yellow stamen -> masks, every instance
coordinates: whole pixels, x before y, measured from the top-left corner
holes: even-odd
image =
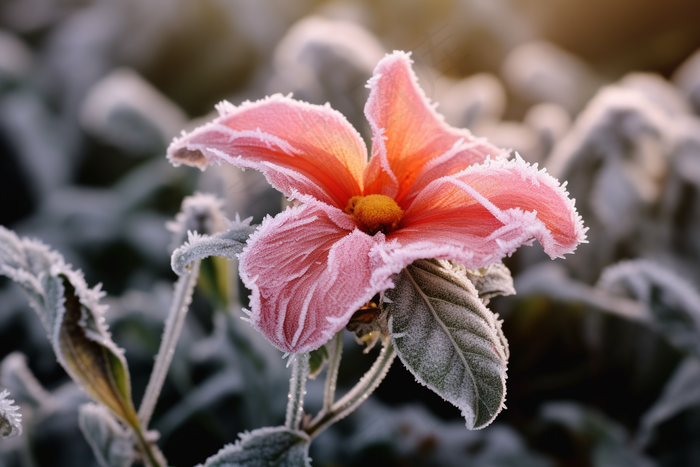
[[[366,196],[353,196],[348,202],[345,212],[351,215],[364,226],[368,233],[374,234],[380,231],[384,233],[389,233],[397,227],[403,215],[403,211],[393,199],[387,196],[378,194],[373,194]]]

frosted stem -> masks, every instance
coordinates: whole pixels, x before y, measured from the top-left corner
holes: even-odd
[[[305,353],[297,354],[293,356],[292,371],[290,382],[290,390],[288,396],[289,400],[287,406],[285,426],[290,429],[294,430],[298,429],[303,415],[303,399],[306,392],[305,386],[309,371],[309,355],[306,351]]]
[[[142,461],[146,467],[167,467],[167,462],[157,446],[153,443],[149,443],[145,438],[141,429],[139,428],[134,430],[137,438],[137,446],[143,457]]]
[[[343,418],[352,412],[376,389],[383,379],[388,371],[396,355],[395,350],[389,339],[387,339],[381,352],[374,364],[361,379],[354,388],[349,391],[346,395],[333,405],[329,411],[323,411],[312,421],[305,428],[306,433],[309,434],[312,438],[316,436],[332,424]]]
[[[142,401],[137,415],[142,426],[146,429],[153,413],[171,362],[173,357],[175,348],[180,335],[186,314],[191,301],[195,285],[198,277],[201,260],[196,260],[191,264],[190,269],[181,276],[176,283],[174,289],[173,299],[166,322],[160,346],[150,378]]]
[[[342,355],[343,337],[343,331],[341,331],[336,334],[334,338],[328,365],[325,383],[323,405],[322,412],[324,413],[330,411],[334,402],[339,367]]]

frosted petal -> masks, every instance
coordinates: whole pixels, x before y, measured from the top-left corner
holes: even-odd
[[[376,294],[391,285],[387,278],[372,280],[372,272],[378,262],[369,255],[380,234],[372,237],[356,229],[352,219],[340,210],[308,198],[304,205],[289,209],[274,218],[267,218],[250,239],[240,258],[241,277],[251,292],[251,323],[281,351],[298,353],[318,348],[346,325],[352,314]]]
[[[443,117],[437,113],[419,86],[408,54],[397,51],[381,60],[375,69],[373,78],[369,82],[370,96],[365,107],[365,113],[373,132],[372,158],[366,172],[365,193],[378,193],[394,197],[399,204],[413,197],[420,188],[436,177],[453,174],[472,164],[483,162],[489,154],[494,158],[502,152],[485,141],[474,138],[468,130],[452,128],[443,121]],[[423,172],[426,163],[442,156],[441,160],[435,162]]]
[[[278,94],[253,103],[247,102],[238,107],[225,102],[219,105],[221,116],[213,121],[173,141],[168,150],[168,159],[175,165],[184,164],[203,168],[212,163],[227,162],[241,168],[252,168],[263,173],[271,185],[288,196],[297,191],[343,209],[350,197],[361,194],[362,175],[366,166],[367,154],[364,143],[357,132],[341,114],[326,106],[313,105],[288,98]]]
[[[537,239],[551,257],[557,257],[573,251],[579,243],[585,240],[585,231],[571,199],[554,178],[517,158],[511,161],[492,161],[468,168],[459,174],[434,181],[419,195],[404,216],[399,229],[389,237],[397,240],[403,248],[396,248],[390,254],[406,264],[418,258],[440,258],[456,260],[470,269],[477,269],[499,261],[505,256],[512,254],[519,246]]]

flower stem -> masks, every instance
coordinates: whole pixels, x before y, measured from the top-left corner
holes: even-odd
[[[290,390],[288,396],[289,400],[287,406],[285,426],[290,429],[294,430],[298,429],[303,415],[303,399],[306,392],[305,386],[309,371],[309,355],[307,351],[304,353],[293,355],[292,370],[292,375],[290,381]]]
[[[134,429],[138,441],[137,445],[144,459],[144,464],[148,467],[167,467],[167,463],[163,455],[154,443],[150,443],[146,440],[140,427]]]
[[[361,379],[356,386],[337,402],[328,411],[322,410],[304,429],[309,436],[314,438],[329,426],[348,415],[353,411],[376,389],[383,379],[388,371],[396,355],[395,350],[389,339],[387,339],[381,352],[374,364]]]
[[[201,260],[196,260],[191,265],[190,270],[184,273],[175,284],[173,298],[160,346],[152,372],[142,401],[137,414],[142,427],[147,428],[154,410],[174,354],[175,348],[180,335],[187,311],[192,299],[192,295],[197,281]]]
[[[333,340],[333,345],[328,364],[324,390],[324,396],[322,412],[326,412],[330,411],[334,402],[339,368],[342,355],[343,339],[343,332],[342,330],[336,334]]]

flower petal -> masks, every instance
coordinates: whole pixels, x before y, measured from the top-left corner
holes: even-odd
[[[370,95],[364,111],[373,131],[373,145],[372,156],[365,177],[365,194],[379,193],[392,197],[402,206],[413,197],[428,183],[438,177],[456,173],[470,165],[482,163],[488,156],[497,157],[503,152],[482,139],[477,139],[467,130],[450,127],[434,109],[419,86],[408,54],[397,51],[381,59],[369,81]],[[435,162],[429,167],[425,166],[431,159]],[[425,168],[430,174],[421,174]]]
[[[558,257],[573,251],[579,243],[585,241],[585,229],[571,199],[557,180],[518,157],[511,161],[489,161],[480,165],[472,166],[458,174],[438,179],[429,185],[420,193],[404,216],[398,230],[388,237],[402,245],[384,253],[398,261],[407,263],[420,258],[454,259],[471,269],[487,266],[511,254],[522,244],[529,244],[536,238],[551,257]]]
[[[240,258],[241,277],[251,292],[251,322],[273,345],[282,351],[296,353],[315,349],[326,342],[346,325],[353,313],[378,293],[391,285],[389,278],[379,281],[372,281],[372,272],[376,267],[369,254],[379,238],[370,236],[355,228],[355,224],[348,215],[337,209],[306,197],[304,205],[288,209],[274,218],[267,218],[250,240]]]
[[[182,163],[204,169],[209,163],[225,161],[241,168],[253,168],[264,173],[270,184],[288,196],[295,190],[343,209],[350,197],[361,194],[363,173],[367,163],[367,150],[359,134],[341,114],[327,106],[312,105],[277,94],[254,103],[246,102],[237,108],[226,101],[217,106],[221,117],[173,141],[168,150],[168,158],[175,166]]]

